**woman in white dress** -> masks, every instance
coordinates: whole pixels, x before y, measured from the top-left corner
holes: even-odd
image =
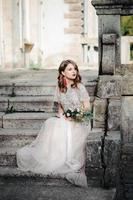
[[[59,175],[65,178],[70,182],[76,185],[87,187],[87,179],[85,173],[85,149],[87,137],[90,130],[90,122],[88,127],[84,122],[78,122],[74,121],[71,117],[66,117],[63,113],[69,109],[81,108],[81,104],[85,110],[90,110],[90,98],[87,91],[85,87],[81,82],[81,77],[79,74],[78,66],[74,61],[70,60],[64,60],[60,65],[58,70],[59,74],[58,79],[58,85],[56,88],[54,99],[54,102],[57,102],[58,106],[58,112],[57,116],[49,118],[44,122],[38,135],[34,141],[30,144],[25,146],[18,150],[16,155],[17,159],[17,165],[20,170],[26,171],[30,171],[41,174],[48,175]]]

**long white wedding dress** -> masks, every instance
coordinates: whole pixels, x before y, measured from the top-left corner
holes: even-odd
[[[77,122],[66,120],[62,114],[60,117],[52,117],[46,120],[43,124],[39,133],[34,141],[30,144],[23,147],[18,150],[16,155],[18,168],[24,171],[30,171],[41,174],[48,175],[59,175],[66,178],[70,182],[76,185],[83,186],[87,186],[87,179],[85,173],[85,149],[87,137],[89,133],[90,129],[90,122],[88,125],[83,122]],[[55,92],[54,101],[61,103],[64,110],[77,108],[81,106],[81,103],[85,100],[90,100],[87,90],[83,84],[79,83],[78,88],[74,88],[70,87],[68,88],[66,93],[61,93],[57,87]]]

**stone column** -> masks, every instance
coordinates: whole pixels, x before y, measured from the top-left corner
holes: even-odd
[[[23,67],[24,65],[24,58],[22,49],[23,45],[22,30],[22,0],[15,0],[13,1],[12,2],[12,11],[13,9],[12,16],[12,48],[13,60],[12,58],[13,67],[16,68]]]
[[[120,67],[120,21],[120,16],[117,10],[118,9],[114,9],[115,6],[117,6],[115,2],[117,1],[107,1],[109,0],[103,1],[93,0],[92,3],[96,10],[98,17],[98,29],[99,49],[99,74],[116,74]],[[111,59],[110,60],[110,55],[112,55]]]

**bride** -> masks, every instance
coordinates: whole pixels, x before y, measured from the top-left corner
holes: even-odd
[[[81,108],[81,104],[85,110],[90,110],[90,98],[87,91],[85,87],[81,82],[81,77],[79,74],[78,66],[74,61],[70,60],[64,60],[60,65],[58,71],[59,72],[58,79],[58,85],[56,88],[54,99],[54,102],[57,102],[58,108],[58,114],[54,117],[47,119],[43,124],[36,139],[30,144],[23,147],[18,150],[16,156],[18,169],[25,171],[30,171],[41,174],[48,175],[59,175],[67,180],[73,184],[85,187],[87,187],[87,179],[85,173],[85,149],[87,137],[90,129],[90,122],[88,127],[85,122],[78,122],[74,121],[71,117],[66,117],[63,113],[69,109]]]

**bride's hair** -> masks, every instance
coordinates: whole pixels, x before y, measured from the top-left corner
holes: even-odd
[[[81,77],[79,73],[79,70],[77,65],[74,61],[70,60],[63,60],[60,65],[58,71],[59,72],[58,79],[58,86],[61,92],[66,92],[67,90],[66,84],[64,82],[64,75],[62,74],[68,65],[68,64],[72,64],[77,72],[77,75],[75,79],[74,78],[74,83],[70,86],[74,88],[78,86],[76,85],[81,82]]]

